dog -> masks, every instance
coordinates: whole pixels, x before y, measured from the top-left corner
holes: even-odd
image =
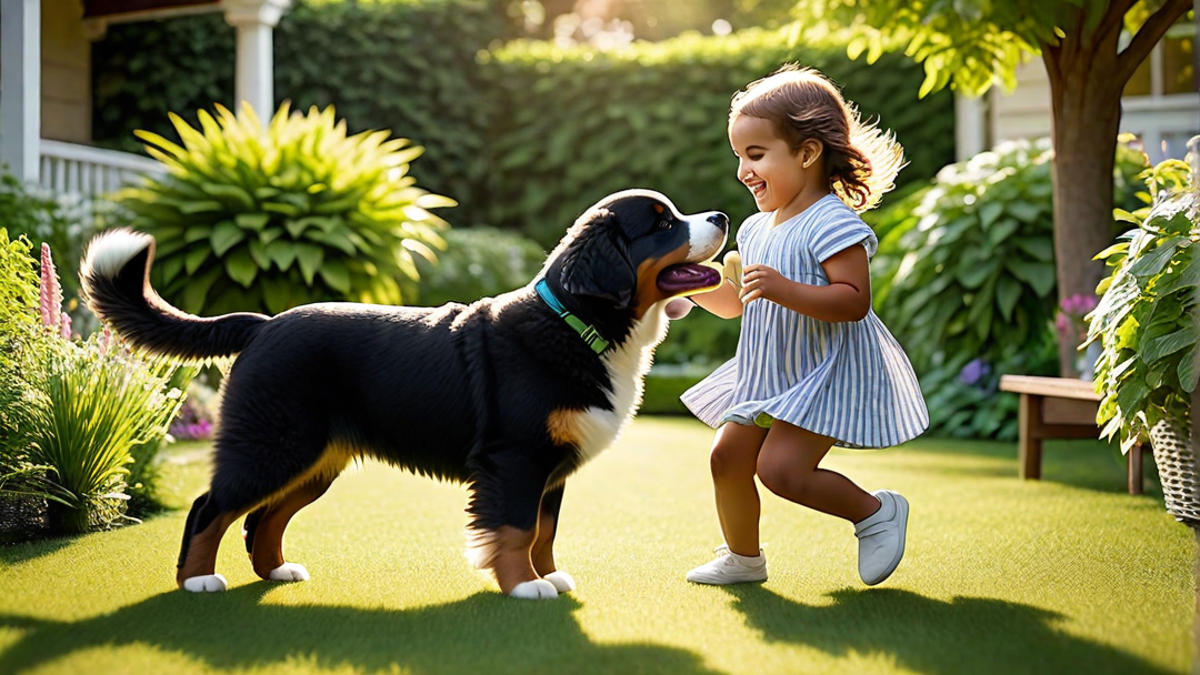
[[[520,598],[549,598],[576,588],[572,577],[555,566],[553,548],[566,478],[609,446],[636,412],[653,351],[667,333],[669,303],[692,305],[684,296],[720,285],[720,272],[707,264],[725,247],[730,219],[720,211],[683,216],[665,196],[645,189],[611,194],[581,215],[548,257],[538,276],[525,287],[469,304],[450,303],[433,309],[329,302],[301,306],[271,317],[245,312],[201,319],[166,304],[148,282],[155,247],[153,237],[124,228],[101,234],[90,243],[81,266],[82,291],[90,308],[134,346],[191,362],[236,355],[225,380],[209,490],[194,501],[187,518],[176,574],[177,586],[194,592],[226,590],[228,582],[214,570],[219,545],[228,527],[245,514],[244,540],[255,572],[264,580],[299,581],[309,578],[304,566],[284,560],[282,539],[290,518],[322,495],[349,462],[368,456],[409,471],[468,485],[468,559],[493,574],[503,594]]]

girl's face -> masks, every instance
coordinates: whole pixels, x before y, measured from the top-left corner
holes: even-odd
[[[734,154],[739,158],[738,179],[750,189],[759,210],[763,212],[777,212],[778,221],[795,214],[786,213],[794,203],[798,202],[810,181],[809,172],[804,165],[804,152],[793,154],[786,141],[777,135],[773,123],[765,119],[743,115],[736,115],[729,127],[729,138]]]

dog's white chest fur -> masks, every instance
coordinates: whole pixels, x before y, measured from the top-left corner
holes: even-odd
[[[589,408],[578,417],[577,442],[581,463],[588,461],[611,446],[634,414],[641,403],[645,376],[652,364],[653,351],[666,335],[668,324],[661,303],[649,311],[643,319],[635,325],[629,336],[622,344],[603,356],[613,389],[608,395],[613,409]]]

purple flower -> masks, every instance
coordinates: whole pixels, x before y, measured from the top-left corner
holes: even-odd
[[[961,370],[958,378],[961,383],[968,385],[974,385],[980,382],[980,380],[989,374],[991,370],[989,364],[981,358],[977,358],[967,363]]]

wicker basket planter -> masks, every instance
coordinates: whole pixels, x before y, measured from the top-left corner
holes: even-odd
[[[1179,521],[1193,527],[1200,527],[1200,484],[1197,480],[1195,455],[1191,442],[1188,426],[1177,421],[1163,420],[1150,429],[1149,436],[1163,491],[1166,510]]]

